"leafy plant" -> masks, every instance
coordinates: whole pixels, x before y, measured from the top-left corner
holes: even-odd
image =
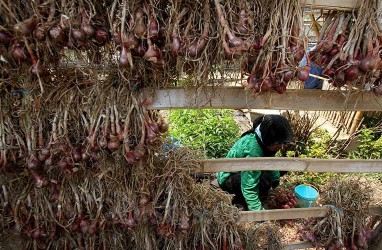
[[[207,110],[172,110],[169,116],[170,126],[170,134],[180,141],[184,145],[190,146],[191,148],[203,150],[205,151],[208,158],[224,158],[229,150],[237,139],[239,138],[239,128],[235,121],[231,110],[218,110],[211,109]]]
[[[289,157],[295,157],[297,156],[303,158],[321,158],[326,159],[331,158],[334,156],[329,152],[327,152],[328,145],[329,141],[330,143],[331,137],[327,130],[323,129],[315,129],[311,136],[307,139],[305,143],[299,143],[298,147],[293,150],[288,150],[285,155]],[[297,150],[298,152],[294,151]]]
[[[352,159],[380,159],[382,156],[382,137],[379,137],[379,139],[375,140],[375,136],[373,131],[369,129],[362,129],[360,132],[359,137],[359,141],[360,143],[356,150],[349,152],[349,158]]]

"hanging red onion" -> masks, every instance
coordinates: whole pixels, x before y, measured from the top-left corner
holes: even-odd
[[[341,34],[340,34],[337,39],[337,43],[340,48],[347,40],[347,37],[345,35]]]
[[[92,235],[97,234],[98,230],[97,223],[95,220],[94,222],[92,222],[88,229],[88,233]]]
[[[129,65],[128,53],[127,49],[123,46],[122,45],[122,49],[120,54],[119,61],[118,61],[121,66],[125,68],[128,68],[130,64]]]
[[[95,41],[99,44],[97,45],[104,45],[108,40],[108,33],[106,29],[107,28],[101,28],[97,29],[95,34],[94,37]]]
[[[91,25],[86,23],[82,23],[81,28],[81,29],[86,36],[87,39],[91,39],[94,35],[96,31],[94,27]]]
[[[329,68],[329,69],[323,72],[323,76],[328,76],[329,78],[333,78],[335,74],[336,70],[333,68]]]
[[[20,63],[21,62],[25,60],[26,60],[27,57],[22,48],[20,44],[17,40],[14,40],[10,48],[9,52],[12,57]]]
[[[35,39],[38,41],[44,41],[47,34],[47,31],[45,27],[41,25],[37,27],[33,34]]]
[[[269,78],[267,78],[263,80],[260,86],[260,90],[265,92],[270,90],[272,87],[272,80]]]
[[[357,77],[361,75],[362,73],[358,66],[354,65],[350,66],[347,70],[346,68],[345,75],[345,80],[351,82],[357,79]]]
[[[190,228],[189,219],[185,213],[181,211],[179,221],[180,221],[179,228],[183,231],[185,231],[189,229]]]
[[[279,85],[274,88],[277,93],[281,94],[285,93],[286,89],[286,85],[285,84],[281,84]]]
[[[262,47],[261,42],[261,38],[257,37],[256,36],[253,42],[253,49],[258,50],[260,50]]]
[[[128,228],[132,229],[136,226],[136,222],[133,216],[133,211],[129,211],[128,214],[128,218],[126,222],[126,223],[128,227]]]
[[[54,158],[53,155],[49,155],[51,156],[47,156],[49,157],[45,160],[44,165],[47,167],[49,167],[53,165]]]
[[[106,138],[105,136],[101,136],[99,140],[98,139],[98,144],[100,148],[104,149],[106,148],[108,143]]]
[[[287,70],[289,71],[285,71],[283,74],[283,77],[282,78],[284,83],[288,83],[289,82],[293,79],[295,74],[292,70]]]
[[[139,46],[131,51],[134,52],[134,55],[139,57],[143,57],[145,54],[147,49],[146,48],[144,45],[145,44],[139,44],[141,45],[137,45]]]
[[[243,40],[240,38],[235,36],[231,31],[227,31],[227,35],[230,48],[231,47],[239,47],[243,45]]]
[[[309,66],[305,66],[301,67],[298,71],[297,77],[300,81],[304,82],[309,78],[309,74],[310,68]]]
[[[144,146],[140,144],[135,148],[134,153],[138,158],[138,160],[144,156],[145,156],[146,152]]]
[[[71,231],[75,233],[79,232],[80,228],[79,223],[81,221],[76,222],[72,223],[71,230]]]
[[[89,222],[85,219],[81,219],[80,223],[79,224],[80,229],[83,234],[84,234],[88,233],[89,229]]]
[[[150,15],[149,30],[149,38],[157,39],[159,37],[157,37],[159,33],[159,26],[154,16],[152,15]]]
[[[114,135],[111,135],[110,138],[110,140],[107,146],[109,150],[113,151],[117,150],[120,146],[121,144],[119,140],[118,136]]]
[[[336,46],[334,46],[329,53],[331,57],[333,57],[339,53],[339,48]]]
[[[130,49],[134,49],[134,48],[138,47],[139,44],[138,41],[132,32],[129,32],[125,40],[125,41],[124,45],[128,48]]]
[[[79,29],[73,28],[71,31],[72,36],[75,41],[77,41],[84,42],[86,39],[85,33],[81,30]]]
[[[153,44],[149,38],[148,41],[148,49],[143,57],[145,59],[154,63],[156,63],[158,62],[159,52],[158,48],[154,45]]]
[[[330,62],[331,58],[326,54],[322,54],[320,60],[320,64],[322,65],[326,65]]]
[[[41,230],[37,228],[34,230],[33,231],[31,235],[32,238],[35,239],[39,239],[41,236]]]
[[[142,206],[146,206],[150,201],[149,197],[146,195],[142,195],[142,196],[139,200],[139,205]]]
[[[144,23],[144,19],[143,12],[141,10],[137,10],[137,12],[135,14],[136,20],[136,24],[134,30],[135,35],[139,38],[141,38],[145,35],[146,31],[146,27]]]
[[[41,162],[46,162],[44,161],[48,158],[40,153],[42,152],[39,152],[37,158],[38,156],[38,160]]]
[[[66,157],[62,159],[61,160],[58,164],[58,165],[61,169],[63,172],[72,173],[73,171],[72,159],[70,157]]]
[[[155,133],[147,123],[148,122],[145,122],[146,132],[146,138],[149,143],[155,142],[153,141],[156,139],[156,135]]]
[[[29,18],[21,22],[17,23],[14,27],[14,29],[18,32],[20,32],[22,36],[29,36],[32,34],[36,27],[38,23],[38,22],[37,18],[31,17],[33,18]]]
[[[37,62],[35,63],[31,66],[30,71],[32,75],[40,77],[44,77],[49,75],[49,72],[47,70],[41,63]]]
[[[304,49],[301,47],[296,48],[293,52],[292,50],[293,53],[293,55],[295,62],[295,63],[299,63],[303,58],[305,54]]]
[[[74,162],[78,162],[82,160],[82,156],[80,152],[78,150],[74,149],[73,148],[72,154],[72,158]]]
[[[237,26],[238,31],[242,34],[247,34],[249,30],[247,26],[248,15],[245,9],[241,9],[239,16],[239,20]]]
[[[90,159],[90,155],[89,154],[86,150],[86,149],[82,152],[81,156],[83,161],[88,161]]]
[[[162,120],[159,125],[159,131],[160,133],[164,133],[168,131],[169,125],[165,120]]]
[[[7,45],[8,45],[11,39],[11,37],[8,33],[4,31],[0,31],[0,43]]]
[[[64,42],[66,38],[65,34],[63,30],[60,26],[54,26],[56,27],[52,27],[49,31],[49,36],[52,41],[56,43],[62,43]]]
[[[129,164],[133,164],[139,161],[139,157],[133,152],[128,152],[127,154],[126,152],[124,156],[126,160]]]
[[[28,169],[33,170],[37,170],[41,167],[41,163],[36,156],[37,155],[32,154],[29,159],[27,165]]]
[[[359,66],[363,71],[368,72],[374,70],[379,64],[378,58],[374,56],[370,57],[367,57],[361,60]]]
[[[44,187],[48,185],[49,183],[44,176],[40,176],[37,171],[33,170],[30,170],[30,172],[34,179],[35,185],[38,188]]]

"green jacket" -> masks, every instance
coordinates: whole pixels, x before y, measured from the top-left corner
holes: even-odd
[[[259,198],[259,186],[261,171],[243,171],[241,174],[241,190],[248,206],[248,210],[261,210],[262,208],[261,202]],[[255,134],[248,134],[238,140],[230,150],[225,158],[236,158],[259,157],[263,157],[264,155],[262,150],[260,146],[257,141]],[[229,177],[231,173],[227,172],[219,172],[217,176],[218,183],[221,184]],[[270,171],[271,178],[271,182],[280,180],[280,175],[279,171]]]

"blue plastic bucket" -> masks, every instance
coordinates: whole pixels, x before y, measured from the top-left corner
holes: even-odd
[[[318,197],[319,194],[317,190],[311,186],[307,185],[299,185],[295,187],[294,191],[298,201],[298,207],[306,208],[308,207],[312,207],[316,206],[316,201]]]

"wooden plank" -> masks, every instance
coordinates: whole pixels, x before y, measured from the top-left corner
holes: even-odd
[[[360,0],[301,0],[301,4],[305,4],[305,8],[320,9],[329,9],[346,10],[350,11],[354,9],[354,8],[358,8],[360,4]]]
[[[301,242],[295,242],[284,245],[282,249],[285,250],[290,250],[301,249],[312,248],[316,249],[315,248],[309,241],[303,241]]]
[[[240,212],[240,217],[239,222],[245,222],[268,221],[273,220],[296,219],[304,218],[319,217],[324,217],[327,213],[329,211],[329,207],[326,206],[322,207],[301,208],[285,209],[275,209],[271,210],[253,211],[246,211]]]
[[[296,219],[316,217],[320,218],[325,216],[329,210],[329,206],[323,206],[321,207],[300,208],[284,209],[263,210],[259,211],[244,211],[240,212],[240,216],[239,223],[244,222],[249,222],[264,221],[275,220]],[[372,206],[368,208],[371,215],[382,215],[382,207],[378,206]]]
[[[239,171],[262,170],[298,171],[305,172],[320,172],[343,173],[382,173],[382,160],[333,159],[296,158],[290,157],[286,158],[280,157],[260,157],[256,158],[238,158],[230,159],[226,158],[218,159],[211,159],[205,160],[202,169],[197,170],[197,172],[235,172]]]
[[[241,109],[261,109],[294,110],[321,111],[323,110],[342,111],[382,111],[382,96],[375,96],[373,93],[360,91],[347,92],[332,90],[309,90],[303,89],[289,90],[285,93],[280,95],[274,92],[270,92],[259,95],[255,95],[246,91],[241,87],[207,87],[205,88],[171,88],[154,91],[146,90],[142,96],[147,97],[152,96],[153,102],[147,107],[150,109],[162,110],[175,109],[197,109],[218,108]]]

